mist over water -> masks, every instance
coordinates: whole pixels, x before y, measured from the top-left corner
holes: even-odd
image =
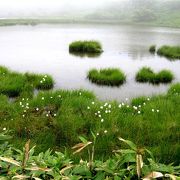
[[[137,21],[146,21],[159,20],[163,21],[163,18],[166,19],[166,16],[175,16],[176,18],[180,17],[180,0],[0,0],[0,18],[59,18],[80,19],[82,18],[86,20],[90,19],[109,20],[117,20],[126,21],[130,20]]]

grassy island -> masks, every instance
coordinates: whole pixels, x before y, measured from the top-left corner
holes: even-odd
[[[174,78],[174,76],[171,71],[167,70],[163,70],[158,73],[154,73],[153,70],[147,67],[143,67],[143,68],[139,70],[139,71],[136,75],[136,81],[146,83],[144,82],[154,83],[152,84],[166,83],[170,83]]]
[[[72,42],[69,46],[69,52],[74,53],[101,53],[103,52],[101,44],[97,41],[74,41],[76,42]]]
[[[123,72],[122,73],[119,69],[113,68],[108,68],[106,69],[101,69],[99,70],[93,69],[88,72],[88,79],[94,83],[101,85],[116,86],[118,86],[124,83],[126,79],[126,77]]]
[[[160,47],[157,52],[158,55],[163,56],[169,59],[173,60],[180,59],[180,46],[169,46],[165,45],[165,46]]]

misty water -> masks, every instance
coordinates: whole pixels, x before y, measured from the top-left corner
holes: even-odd
[[[155,72],[165,69],[171,70],[175,76],[174,82],[180,81],[180,61],[170,61],[165,58],[150,54],[148,50],[150,45],[156,44],[158,47],[165,44],[170,45],[178,45],[180,41],[180,29],[166,28],[148,27],[144,26],[116,25],[84,24],[61,24],[57,25],[18,26],[0,27],[0,64],[8,67],[15,71],[24,72],[46,73],[52,75],[56,82],[55,89],[80,89],[80,88],[92,91],[96,94],[99,99],[107,100],[116,100],[123,101],[127,98],[137,97],[143,95],[151,96],[155,94],[165,93],[167,90],[170,84],[153,85],[146,83],[144,84],[135,82],[135,74],[142,66],[150,66]],[[105,68],[107,67],[114,67],[119,68],[126,74],[127,78],[126,83],[119,87],[114,87],[100,86],[93,84],[86,78],[88,70],[92,68]],[[69,43],[76,40],[97,40],[102,43],[104,51],[99,57],[83,57],[70,54],[68,50]]]

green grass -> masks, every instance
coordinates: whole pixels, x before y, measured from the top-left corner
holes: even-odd
[[[69,46],[69,52],[74,53],[72,52],[79,53],[101,53],[103,51],[102,48],[101,44],[97,41],[74,41],[76,42],[72,42]]]
[[[97,135],[96,154],[96,158],[108,158],[112,155],[112,151],[119,147],[124,149],[124,146],[120,144],[117,138],[120,137],[134,141],[140,147],[145,147],[151,150],[158,161],[179,164],[180,155],[179,154],[180,147],[179,138],[180,137],[179,130],[180,126],[179,123],[180,115],[179,111],[180,107],[179,100],[180,102],[180,85],[178,84],[172,86],[166,95],[155,96],[150,98],[146,97],[140,97],[132,100],[132,104],[112,102],[103,102],[99,100],[90,92],[82,90],[70,91],[59,90],[57,91],[41,91],[35,96],[27,96],[26,93],[29,94],[29,85],[33,90],[34,88],[33,82],[36,82],[30,75],[27,81],[27,75],[24,75],[27,82],[22,92],[13,102],[10,102],[8,97],[2,94],[0,96],[0,131],[5,128],[9,129],[13,137],[11,141],[16,148],[21,148],[28,139],[31,139],[33,145],[37,145],[37,152],[45,151],[49,148],[55,151],[60,150],[70,152],[73,145],[79,142],[78,136],[80,135],[92,140],[91,130]],[[6,73],[11,73],[5,69],[0,68],[0,71],[6,71]]]
[[[47,90],[53,88],[54,84],[54,81],[52,77],[48,75],[44,74],[46,75],[40,74],[34,74],[26,73],[25,76],[26,76],[28,81],[32,84],[33,84],[34,87],[41,90]]]
[[[155,53],[156,51],[156,45],[152,45],[151,47],[150,45],[149,52],[151,53]]]
[[[101,69],[99,70],[93,69],[88,72],[88,79],[94,83],[101,85],[116,86],[118,86],[124,83],[126,79],[126,77],[123,72],[122,73],[119,69],[113,68],[108,68],[106,69]]]
[[[163,70],[158,73],[154,73],[153,70],[147,67],[144,67],[140,69],[136,75],[136,81],[146,83],[144,82],[154,83],[152,84],[165,83],[169,83],[174,79],[174,75],[170,72],[172,71],[167,70]]]
[[[180,46],[169,46],[165,45],[165,46],[160,47],[157,52],[158,55],[166,57],[169,59],[173,60],[180,59]]]
[[[132,105],[128,105],[123,103],[119,104],[116,102],[102,102],[96,99],[92,93],[83,90],[77,91],[63,91],[50,92],[41,92],[35,97],[30,99],[24,98],[18,99],[13,103],[9,103],[5,96],[0,96],[0,119],[1,121],[0,128],[5,128],[12,130],[12,134],[14,138],[11,142],[17,147],[21,147],[24,142],[30,138],[32,141],[33,145],[37,144],[37,151],[39,152],[51,148],[54,150],[64,150],[65,146],[68,152],[74,144],[78,143],[78,136],[81,135],[91,139],[91,131],[99,135],[97,141],[96,150],[97,158],[107,157],[111,155],[111,152],[119,146],[117,137],[124,137],[135,141],[139,147],[148,147],[153,153],[158,161],[167,162],[179,162],[179,123],[180,114],[178,113],[180,96],[176,94],[168,94],[164,96],[156,96],[152,98],[144,97],[132,100]]]
[[[4,67],[0,66],[0,93],[3,94],[7,95],[10,97],[16,97],[22,95],[28,95],[32,96],[34,89],[47,90],[52,88],[54,83],[54,82],[51,76],[47,75],[41,75],[43,74],[38,75],[25,73],[27,74],[25,74],[13,72],[8,69]]]
[[[177,84],[172,85],[168,92],[170,94],[179,95],[180,93],[180,83],[175,83]]]

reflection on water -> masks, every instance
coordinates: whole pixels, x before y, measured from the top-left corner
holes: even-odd
[[[72,24],[62,24],[60,25],[48,25],[0,27],[0,64],[7,66],[14,70],[25,72],[27,71],[41,73],[50,73],[55,79],[56,83],[55,87],[63,89],[87,89],[94,92],[100,99],[124,100],[128,98],[136,97],[142,95],[146,95],[150,96],[154,94],[164,93],[168,90],[169,84],[161,84],[156,86],[146,83],[137,83],[135,80],[135,74],[142,66],[148,66],[157,72],[163,69],[168,69],[172,71],[176,77],[174,82],[180,82],[180,61],[170,61],[162,57],[149,53],[149,46],[156,43],[157,47],[165,44],[172,45],[178,45],[180,41],[180,29],[166,28],[160,28],[140,26],[101,25],[85,24],[84,25]],[[87,72],[92,68],[107,68],[109,67],[119,68],[127,75],[126,83],[119,87],[114,87],[98,86],[90,82],[87,78]],[[69,54],[69,44],[74,41],[79,40],[93,40],[101,41],[104,51],[100,56],[91,58],[86,56],[77,56]]]
[[[101,56],[101,53],[85,53],[73,52],[69,52],[70,55],[76,56],[82,58],[88,57],[89,58],[97,58]]]

